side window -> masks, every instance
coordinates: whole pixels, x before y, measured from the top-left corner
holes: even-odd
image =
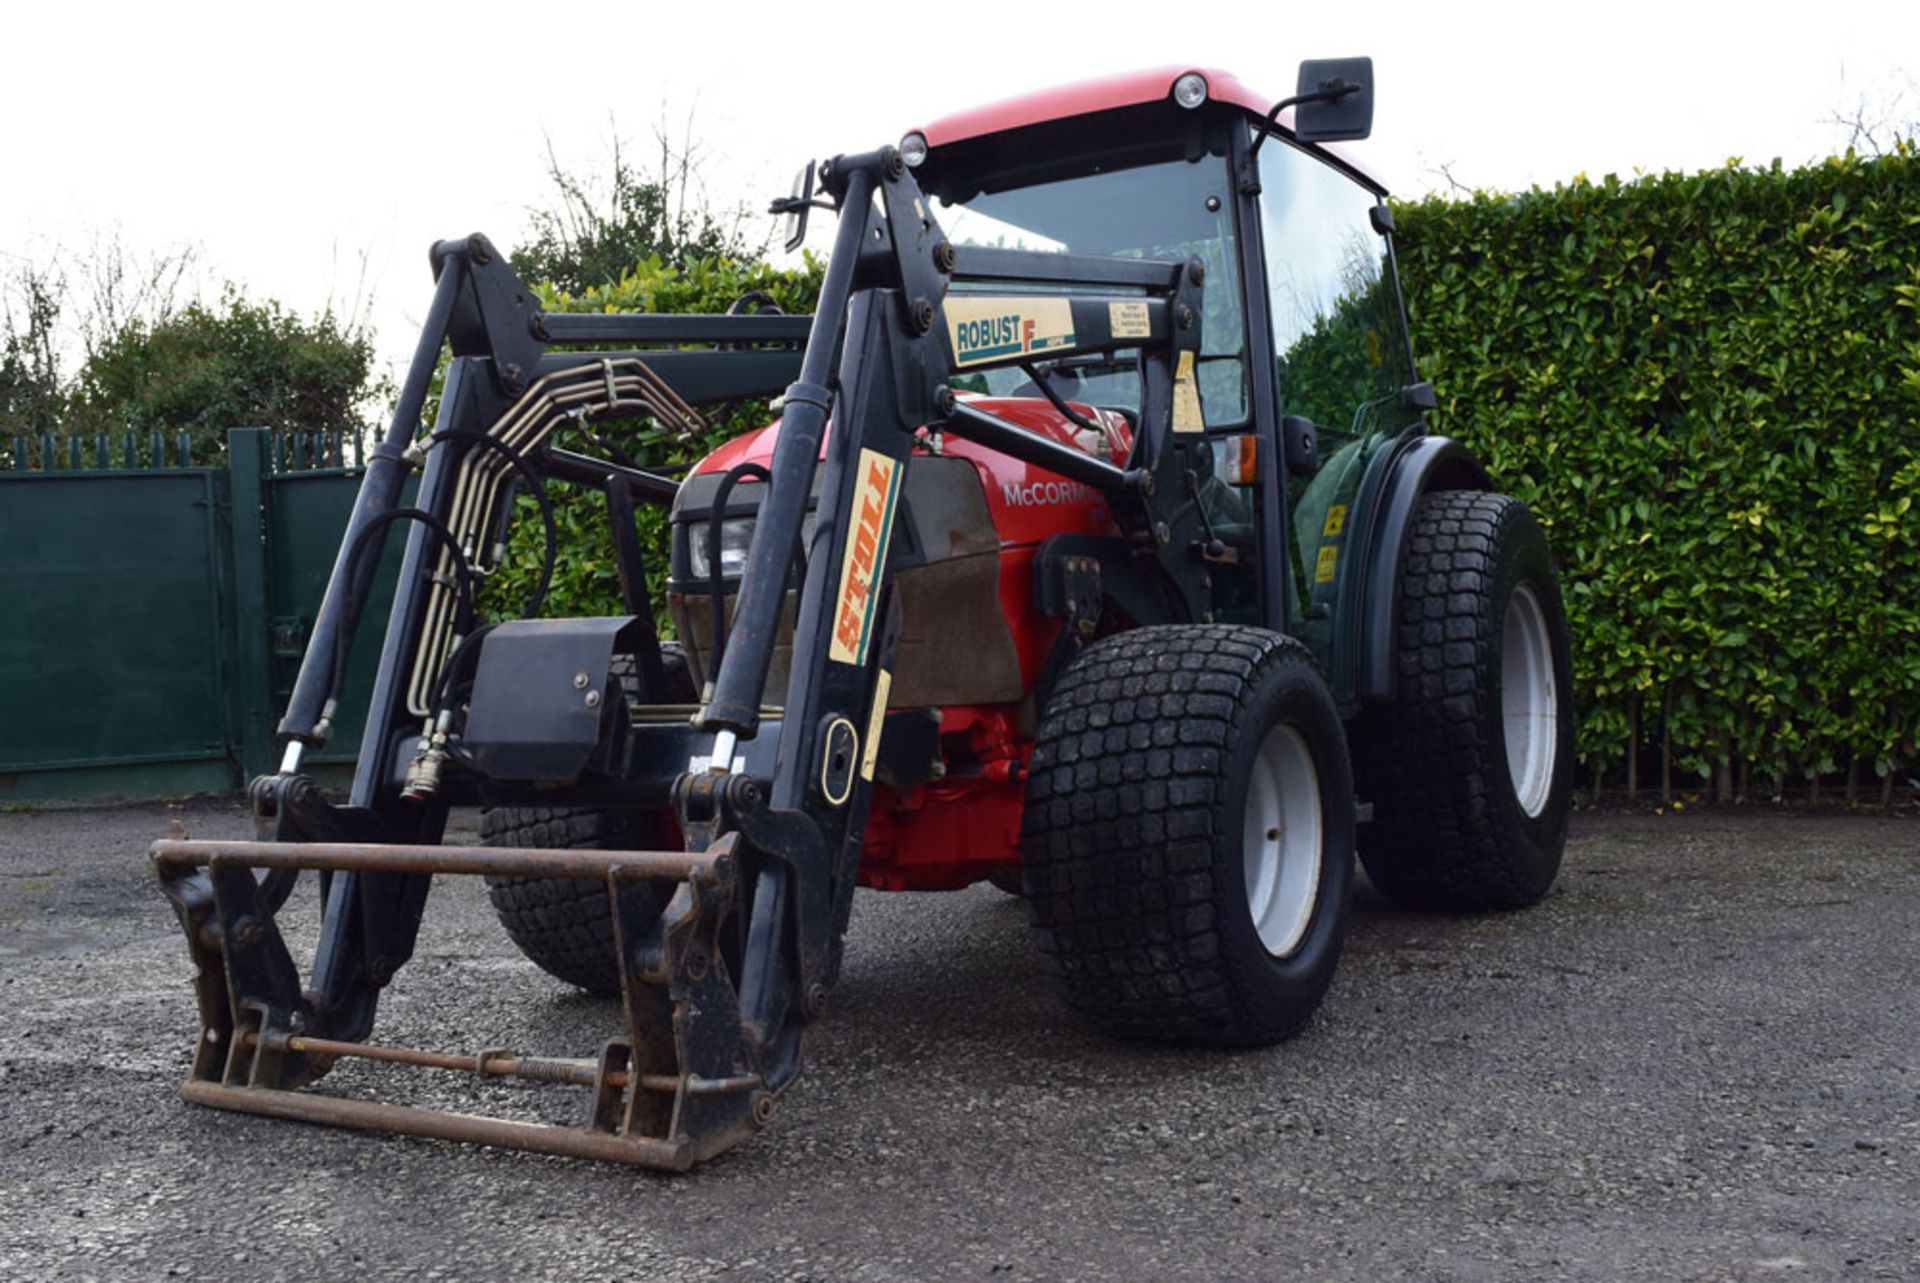
[[[1398,406],[1397,392],[1411,380],[1394,282],[1386,268],[1386,246],[1369,222],[1373,194],[1321,161],[1275,138],[1261,151],[1263,240],[1282,414],[1305,414],[1335,437],[1324,445],[1383,428],[1403,428],[1412,418]]]
[[[1400,390],[1412,380],[1396,284],[1388,265],[1385,241],[1371,225],[1372,193],[1321,160],[1274,137],[1260,150],[1262,234],[1280,414],[1305,415],[1318,425],[1320,468],[1314,477],[1289,479],[1293,555],[1290,598],[1292,630],[1314,649],[1340,688],[1343,665],[1334,645],[1335,609],[1346,575],[1347,513],[1372,453],[1418,417],[1401,405]]]

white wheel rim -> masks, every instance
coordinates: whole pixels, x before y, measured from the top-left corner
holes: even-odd
[[[1529,817],[1538,817],[1545,809],[1551,789],[1558,743],[1558,700],[1549,630],[1538,596],[1530,585],[1517,586],[1506,609],[1502,633],[1501,697],[1504,744],[1512,785],[1521,810]]]
[[[1298,949],[1307,930],[1318,892],[1323,841],[1323,826],[1317,768],[1307,742],[1294,727],[1281,724],[1268,733],[1253,764],[1243,831],[1243,857],[1246,893],[1252,920],[1263,946],[1276,958],[1286,958]]]

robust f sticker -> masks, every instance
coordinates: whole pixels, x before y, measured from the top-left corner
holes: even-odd
[[[875,582],[885,561],[900,481],[901,464],[889,457],[863,447],[860,452],[829,652],[832,661],[856,665],[864,664],[876,608]]]
[[[989,296],[948,294],[944,307],[956,368],[1071,347],[1076,343],[1070,300],[1032,296]]]

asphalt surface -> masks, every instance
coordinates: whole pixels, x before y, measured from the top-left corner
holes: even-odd
[[[198,836],[247,836],[248,822],[230,803],[0,814],[0,1277],[988,1280],[1167,1279],[1920,1278],[1920,999],[1912,956],[1920,924],[1920,819],[1580,816],[1559,888],[1535,911],[1483,918],[1427,919],[1394,912],[1362,888],[1345,962],[1324,1010],[1300,1039],[1259,1054],[1201,1054],[1119,1045],[1086,1031],[1059,1008],[1020,904],[993,891],[859,899],[842,987],[771,1127],[723,1158],[684,1177],[245,1118],[179,1102],[195,1021],[184,945],[143,856],[176,816]],[[441,880],[417,957],[389,993],[379,1036],[430,1048],[586,1054],[616,1027],[616,1004],[576,997],[517,957],[470,879]],[[326,1085],[471,1108],[574,1109],[576,1101],[442,1074],[340,1069]],[[311,921],[305,887],[285,916]]]

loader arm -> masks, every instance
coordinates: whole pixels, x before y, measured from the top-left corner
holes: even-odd
[[[288,748],[279,774],[254,781],[255,843],[157,842],[153,857],[195,954],[202,1028],[187,1098],[216,1107],[679,1168],[718,1152],[766,1123],[837,980],[900,627],[888,554],[905,466],[927,431],[965,437],[1093,486],[1110,499],[1128,560],[1177,622],[1209,619],[1208,527],[1195,482],[1209,468],[1195,385],[1204,274],[1198,265],[961,248],[947,242],[910,170],[892,147],[828,162],[821,180],[841,219],[814,318],[547,316],[483,237],[437,245],[435,301],[391,424],[366,473],[280,733]],[[515,488],[578,483],[605,488],[611,508],[672,500],[673,484],[645,469],[560,448],[559,434],[597,420],[641,416],[668,430],[693,430],[702,402],[765,395],[784,385],[785,409],[719,670],[692,718],[650,719],[625,704],[610,676],[616,653],[660,663],[650,619],[478,621],[472,582],[498,555]],[[379,995],[410,955],[433,875],[532,871],[604,885],[616,924],[625,1029],[591,1062],[425,1052],[369,1044]],[[1123,349],[1138,352],[1142,392],[1136,444],[1124,468],[1078,453],[969,405],[947,386],[956,372]],[[468,1119],[299,1092],[347,1056],[585,1085],[594,1095],[586,1126],[570,1129]],[[450,805],[549,798],[560,784],[566,795],[672,808],[685,849],[602,852],[466,849],[440,845]],[[345,658],[385,539],[410,524],[349,803],[332,806],[299,770],[304,749],[327,739]],[[323,929],[305,984],[274,922],[290,872],[322,871]],[[786,690],[765,689],[792,567],[803,565]],[[453,347],[433,432],[416,426],[443,342]],[[646,583],[631,540],[616,543],[624,583]],[[817,488],[817,524],[801,549],[804,509]],[[398,502],[413,467],[422,466],[415,504]],[[666,887],[664,911],[646,913],[646,888]]]

